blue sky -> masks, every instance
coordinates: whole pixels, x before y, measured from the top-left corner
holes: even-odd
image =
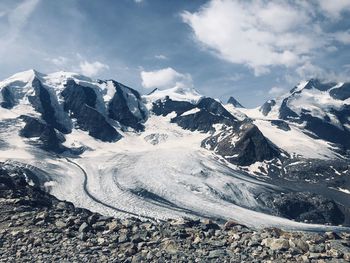
[[[346,82],[350,77],[350,0],[273,1],[257,0],[248,1],[230,0],[197,1],[131,0],[101,0],[97,1],[71,0],[50,1],[38,0],[17,1],[13,0],[2,0],[0,4],[0,79],[6,78],[16,72],[33,68],[45,73],[61,70],[78,72],[96,78],[113,78],[146,94],[156,87],[163,89],[179,85],[194,87],[204,95],[216,97],[226,101],[230,95],[235,97],[244,105],[251,107],[255,106],[290,89],[301,80],[315,77]]]

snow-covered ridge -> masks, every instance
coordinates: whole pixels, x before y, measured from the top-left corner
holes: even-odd
[[[154,102],[160,99],[163,99],[167,97],[175,101],[185,101],[190,102],[194,104],[196,104],[203,96],[196,91],[193,87],[177,87],[176,85],[176,87],[168,89],[162,90],[157,89],[152,92],[151,94],[142,96],[149,102]]]
[[[250,117],[263,133],[268,138],[278,146],[292,155],[302,156],[308,158],[319,158],[323,159],[342,158],[343,154],[338,152],[344,147],[350,148],[350,124],[349,120],[350,112],[350,83],[341,83],[323,82],[313,79],[301,82],[289,92],[275,99],[267,101],[262,107],[254,109],[238,109],[249,117]],[[232,112],[233,108],[227,107]]]
[[[275,99],[275,105],[267,115],[270,118],[279,118],[283,106],[287,106],[294,112],[299,115],[304,111],[306,111],[313,116],[320,118],[330,117],[331,122],[335,121],[330,111],[335,110],[341,110],[346,105],[350,105],[350,88],[349,83],[323,83],[317,80],[301,81],[296,87],[289,92]],[[343,100],[339,99],[333,92],[337,90],[342,90],[348,94]],[[334,122],[334,126],[339,124]]]

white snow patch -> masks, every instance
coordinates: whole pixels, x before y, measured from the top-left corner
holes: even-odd
[[[331,147],[326,141],[314,139],[309,136],[305,134],[297,127],[289,123],[291,130],[287,131],[282,130],[277,127],[272,125],[270,121],[260,120],[255,120],[254,123],[259,129],[263,134],[266,137],[276,145],[290,154],[300,155],[306,158],[317,158],[322,159],[337,158],[336,154],[333,152]]]
[[[194,114],[200,111],[200,109],[199,108],[195,108],[193,109],[192,109],[181,114],[181,116],[184,116]]]

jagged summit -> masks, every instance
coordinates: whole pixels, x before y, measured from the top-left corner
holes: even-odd
[[[243,108],[245,107],[233,97],[232,96],[228,99],[227,103],[232,105],[237,108]]]

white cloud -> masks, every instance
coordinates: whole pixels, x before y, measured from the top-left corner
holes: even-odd
[[[269,94],[273,96],[277,96],[281,95],[286,92],[286,89],[281,87],[275,87],[277,86],[273,87],[268,91]]]
[[[155,58],[160,60],[164,60],[168,59],[168,57],[162,54],[158,54],[160,55],[155,55]]]
[[[135,3],[142,3],[144,1],[142,0],[134,0]]]
[[[335,32],[333,35],[335,40],[339,41],[340,43],[348,45],[349,43],[350,45],[350,31],[342,31],[338,32]]]
[[[325,77],[326,72],[321,68],[315,65],[310,62],[306,62],[306,63],[302,65],[296,69],[296,73],[303,79],[318,78],[323,78],[324,75]]]
[[[326,14],[327,15],[334,19],[339,19],[344,12],[349,11],[350,11],[350,1],[348,0],[318,0],[320,7]]]
[[[171,88],[175,86],[181,87],[186,86],[192,86],[192,79],[190,75],[191,74],[183,74],[178,72],[169,66],[168,68],[152,71],[141,71],[142,86],[145,88]]]
[[[302,79],[307,80],[313,78],[321,79],[322,80],[340,82],[350,81],[350,76],[348,72],[346,70],[342,72],[338,73],[331,70],[327,70],[311,63],[312,62],[307,62],[301,66],[297,68],[296,67],[296,72],[299,78],[299,80]],[[295,78],[294,83],[299,82]]]
[[[227,80],[235,82],[236,81],[240,80],[244,78],[244,74],[240,73],[235,73],[227,77]]]
[[[89,77],[95,76],[99,73],[104,70],[108,70],[109,68],[109,66],[98,61],[92,62],[91,63],[85,60],[85,61],[80,62],[79,66],[80,68],[81,73],[87,76],[91,76]]]
[[[41,0],[25,0],[16,6],[13,10],[1,13],[1,17],[7,16],[8,23],[6,33],[2,36],[0,36],[0,39],[4,48],[14,42],[20,33],[23,28],[27,23],[30,17],[35,10],[40,1]]]
[[[197,40],[213,51],[222,58],[233,63],[243,64],[253,69],[256,75],[264,74],[269,72],[268,67],[276,65],[293,66],[299,63],[302,59],[299,44],[305,42],[305,38],[301,35],[295,32],[290,32],[297,26],[308,21],[307,15],[286,3],[275,3],[271,2],[267,4],[262,1],[244,2],[228,0],[219,0],[210,2],[195,13],[185,12],[182,15],[183,21],[190,25]],[[306,48],[304,43],[301,48]]]
[[[61,56],[57,56],[59,57],[45,59],[48,61],[54,64],[55,66],[60,67],[65,67],[68,63],[69,59],[65,57]]]
[[[249,1],[231,0],[212,0],[195,12],[186,11],[181,14],[183,21],[189,25],[193,31],[195,39],[208,50],[223,59],[232,63],[245,65],[254,71],[255,76],[267,74],[276,66],[294,69],[306,63],[310,62],[317,53],[329,50],[332,44],[336,41],[348,44],[349,38],[349,32],[339,32],[335,34],[328,34],[323,27],[326,23],[320,17],[320,12],[340,13],[350,5],[350,1],[335,0],[336,7],[330,7],[334,2],[329,0],[299,1],[284,1],[276,0],[272,1],[256,0]]]
[[[45,59],[47,61],[51,63],[51,66],[53,66],[53,70],[61,71],[62,70],[64,71],[79,72],[84,75],[91,77],[95,76],[102,72],[104,70],[109,70],[110,67],[108,65],[98,61],[90,62],[84,56],[79,53],[74,53],[76,54],[70,54],[70,56],[64,56],[60,55],[56,57],[49,57]]]

